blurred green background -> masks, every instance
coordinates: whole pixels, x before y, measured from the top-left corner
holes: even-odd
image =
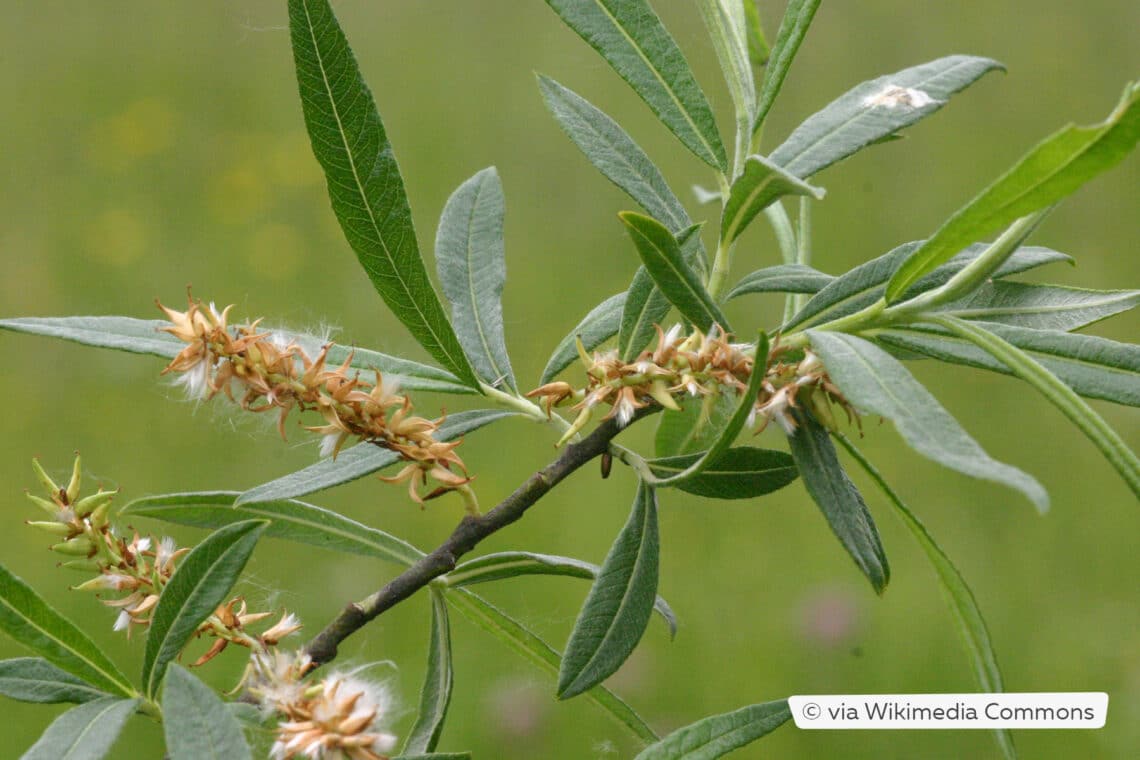
[[[8,2],[0,32],[0,258],[0,315],[122,314],[153,319],[155,297],[178,306],[188,282],[201,297],[294,329],[336,326],[340,341],[425,358],[373,292],[339,233],[303,131],[282,3],[247,0],[195,3]],[[460,182],[488,164],[498,166],[508,195],[506,329],[520,385],[533,385],[553,345],[588,309],[627,284],[637,260],[615,215],[632,204],[587,163],[544,111],[532,72],[549,74],[616,116],[655,159],[679,193],[710,178],[599,58],[537,0],[343,2],[336,5],[397,149],[426,257],[443,201]],[[656,621],[612,685],[662,733],[708,714],[798,693],[947,692],[974,690],[969,666],[925,559],[870,485],[863,482],[894,567],[889,593],[875,598],[798,484],[760,502],[713,502],[673,492],[662,497],[662,590],[682,620],[675,642]],[[960,566],[986,614],[1009,690],[1104,690],[1111,695],[1104,731],[1022,731],[1015,737],[1026,758],[1130,757],[1140,743],[1140,620],[1136,501],[1096,451],[1030,389],[1004,377],[925,363],[914,370],[992,453],[1037,475],[1054,497],[1053,513],[1041,518],[1015,492],[948,473],[908,451],[888,426],[868,422],[864,447]],[[766,128],[768,150],[800,120],[860,81],[954,52],[988,55],[1005,62],[1010,73],[990,75],[900,142],[867,151],[816,178],[829,194],[816,208],[816,264],[833,274],[925,234],[1035,142],[1066,122],[1102,119],[1140,68],[1140,5],[1126,1],[907,4],[880,1],[824,3]],[[266,419],[244,417],[220,402],[196,408],[157,376],[161,361],[4,332],[3,439],[0,473],[8,524],[0,559],[88,629],[132,674],[141,666],[142,642],[111,633],[112,611],[67,587],[81,578],[57,569],[44,535],[23,527],[33,454],[62,474],[79,448],[95,478],[131,497],[179,490],[244,489],[315,461],[316,444],[298,429],[283,444]],[[554,702],[552,681],[454,614],[457,686],[442,746],[486,759],[629,757],[633,749],[620,731],[586,701]],[[1037,278],[1091,287],[1137,286],[1139,160],[1134,156],[1058,208],[1032,240],[1075,255],[1078,267],[1055,266]],[[625,517],[635,483],[619,466],[606,482],[591,467],[573,477],[516,526],[485,543],[485,551],[522,548],[600,560]],[[394,568],[266,540],[255,555],[244,590],[251,602],[296,610],[314,632],[346,602],[378,588]],[[738,757],[994,757],[987,732],[802,732],[788,725]],[[385,615],[342,648],[346,664],[391,659],[397,669],[382,670],[403,700],[395,729],[407,732],[422,675],[429,608],[420,596]],[[553,455],[550,431],[519,420],[470,435],[462,450],[484,504],[493,504]],[[460,507],[447,498],[422,511],[371,477],[310,499],[430,548],[450,531]],[[485,592],[561,648],[587,588],[579,580],[555,579],[507,581]],[[656,3],[723,117],[729,101],[695,9],[687,1]],[[59,710],[5,702],[0,755],[15,758]],[[114,757],[160,757],[160,728],[138,719],[118,743]],[[756,223],[737,254],[737,274],[778,260],[771,234]],[[780,304],[751,297],[729,311],[737,326],[772,325]],[[1096,404],[1133,446],[1140,446],[1137,411]],[[232,650],[202,673],[219,687],[232,685],[244,663]],[[1091,332],[1135,341],[1138,320],[1127,314]],[[423,413],[471,408],[471,398],[418,397]],[[773,39],[783,3],[764,2],[763,15]],[[4,638],[0,656],[19,655],[21,648]],[[175,529],[185,543],[202,534]],[[781,445],[770,431],[760,445]]]

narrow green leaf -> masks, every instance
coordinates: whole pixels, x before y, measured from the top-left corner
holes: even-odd
[[[937,311],[965,319],[980,320],[1042,330],[1070,331],[1083,327],[1136,306],[1140,301],[1140,291],[1134,290],[1101,291],[1050,285],[1037,285],[1014,282],[991,282],[981,285],[970,295],[940,307]]]
[[[57,338],[85,345],[173,359],[187,344],[168,333],[158,332],[159,328],[171,324],[161,320],[145,320],[119,316],[74,316],[70,317],[25,317],[0,320],[0,329]]]
[[[126,317],[106,316],[38,318],[20,318],[0,320],[0,329],[59,338],[86,345],[157,356],[171,359],[187,345],[168,333],[158,332],[158,328],[171,324],[161,320],[143,320]],[[351,355],[350,367],[364,371],[379,370],[386,376],[398,376],[401,389],[471,394],[476,392],[445,370],[370,350],[336,345],[329,349],[329,364],[340,364]],[[315,354],[328,339],[278,330],[272,330]]]
[[[794,481],[798,474],[792,457],[784,452],[744,446],[727,449],[702,467],[698,473],[677,483],[676,488],[696,495],[719,499],[739,499],[752,498],[776,491]],[[651,460],[649,464],[654,473],[662,478],[674,477],[692,467],[703,455],[695,453]]]
[[[653,482],[654,486],[680,485],[702,473],[713,463],[720,459],[733,443],[753,412],[754,401],[758,397],[765,375],[764,371],[754,371],[744,391],[739,395],[734,412],[712,442],[707,450],[692,458],[691,463],[683,469]],[[756,346],[753,367],[766,368],[769,344],[766,334],[760,332]],[[709,488],[706,480],[705,489]]]
[[[656,599],[659,546],[655,489],[640,483],[631,514],[610,550],[583,606],[570,636],[560,670],[557,694],[560,699],[568,699],[590,689],[615,672],[631,654],[645,630]]]
[[[820,4],[820,0],[789,0],[774,43],[761,86],[753,130],[759,129],[770,110],[780,90],[798,50]]]
[[[501,297],[506,278],[503,232],[505,205],[501,182],[496,169],[491,167],[479,172],[460,186],[450,197],[442,213],[436,239],[437,268],[444,294],[452,305],[452,321],[460,341],[477,374],[492,387],[505,386],[513,390],[516,385],[505,342]]]
[[[597,565],[573,558],[519,551],[508,551],[486,555],[464,562],[442,578],[449,587],[460,587],[522,576],[541,575],[567,576],[591,580],[595,580],[601,570]],[[669,627],[671,636],[676,636],[677,622],[673,611],[661,596],[657,596],[654,603],[654,609]]]
[[[767,292],[815,294],[835,280],[836,278],[805,265],[797,264],[784,264],[760,269],[750,273],[741,279],[726,295],[726,301],[742,295]]]
[[[675,731],[638,754],[634,760],[715,760],[768,734],[789,720],[792,716],[786,699],[766,703],[751,705],[732,712],[710,716]]]
[[[327,0],[289,0],[289,19],[293,53],[304,116],[314,154],[326,176],[332,208],[352,249],[375,287],[393,313],[432,356],[466,384],[477,388],[478,382],[433,289],[419,251],[403,180],[372,96],[361,75],[350,46]]]
[[[539,382],[543,384],[550,382],[564,369],[577,359],[576,339],[581,339],[586,351],[591,351],[618,333],[622,314],[627,295],[623,292],[610,297],[594,308],[561,340],[549,359]]]
[[[85,681],[57,667],[41,657],[24,657],[0,661],[0,694],[19,701],[34,703],[82,703],[105,697],[112,696],[92,686]]]
[[[762,67],[766,65],[770,56],[770,48],[765,35],[759,14],[758,5],[758,0],[743,0],[744,9],[748,34],[748,47],[750,60],[754,67]]]
[[[115,695],[133,696],[137,693],[128,680],[114,664],[87,635],[53,608],[29,586],[0,564],[0,629],[24,646],[29,648],[52,664],[93,686]]]
[[[814,349],[823,361],[831,378],[851,403],[861,410],[890,419],[900,434],[912,448],[933,461],[967,475],[1000,483],[1019,490],[1043,512],[1048,509],[1049,499],[1043,487],[1033,478],[1017,468],[993,460],[902,364],[874,344],[856,336],[812,330],[808,333]]]
[[[618,347],[619,355],[626,361],[633,361],[655,335],[657,326],[661,326],[672,307],[670,301],[659,289],[645,267],[641,266],[637,271],[627,292],[619,329]],[[684,261],[698,274],[704,272],[705,260],[699,232],[701,225],[693,225],[677,234],[676,239]]]
[[[1081,395],[1133,406],[1140,406],[1140,346],[1117,342],[1093,336],[986,323],[978,325],[1020,349]],[[1009,367],[966,339],[935,327],[909,325],[877,331],[874,339],[887,346],[923,354],[943,361],[971,366],[1013,375]]]
[[[769,159],[759,155],[750,155],[746,160],[743,174],[733,183],[721,220],[721,241],[732,242],[742,233],[759,212],[783,196],[790,195],[810,196],[820,200],[825,196],[825,190],[812,186],[786,171]]]
[[[951,317],[931,316],[930,321],[973,343],[1009,367],[1013,374],[1027,382],[1039,391],[1079,428],[1094,444],[1119,473],[1136,496],[1140,499],[1140,459],[1108,424],[1079,396],[1055,375],[1024,352],[992,333],[973,323]]]
[[[193,527],[214,529],[249,520],[264,520],[269,522],[263,535],[339,552],[375,557],[404,566],[411,566],[424,554],[407,542],[383,531],[362,524],[329,510],[299,501],[282,499],[234,505],[241,492],[218,491],[177,493],[143,497],[129,503],[118,513],[135,515]]]
[[[660,290],[685,318],[702,330],[708,331],[714,323],[728,331],[727,320],[705,288],[697,275],[687,263],[677,240],[669,230],[653,218],[631,212],[623,212],[618,216],[626,226],[648,273]]]
[[[1002,678],[988,630],[976,600],[964,578],[928,532],[923,524],[905,504],[870,461],[844,435],[837,435],[839,442],[877,484],[895,509],[896,514],[915,538],[933,567],[968,654],[978,689],[986,693],[999,693],[1004,690]],[[1006,758],[1016,758],[1011,735],[1007,729],[998,729],[993,733]]]
[[[238,721],[212,689],[177,663],[173,663],[168,672],[163,691],[163,723],[167,753],[170,760],[242,760],[252,757]]]
[[[586,100],[554,81],[540,75],[539,84],[548,107],[562,128],[600,172],[630,196],[650,215],[660,220],[676,235],[680,235],[693,226],[690,217],[653,162],[617,123]],[[623,297],[622,319],[615,331],[620,330],[619,354],[628,359],[634,358],[652,337],[655,325],[662,321],[670,309],[669,301],[660,292],[642,266],[638,268],[627,297]],[[699,270],[704,264],[705,255],[700,235],[692,234],[681,244],[687,260]],[[573,336],[569,336],[555,353],[569,362],[576,355]]]
[[[908,256],[921,245],[921,240],[904,244],[841,275],[818,292],[783,328],[784,332],[836,319],[857,312],[882,298],[887,281]],[[970,247],[915,283],[905,295],[908,299],[945,284],[986,250],[987,244],[979,243]],[[1069,256],[1045,248],[1027,246],[1016,250],[993,275],[994,279],[1004,277],[1057,261],[1072,261]]]
[[[403,749],[404,753],[428,753],[435,749],[441,735],[450,701],[453,682],[451,641],[447,608],[443,591],[433,588],[431,592],[432,606],[432,620],[429,638],[428,660],[424,683],[421,691],[418,715]]]
[[[756,88],[750,59],[747,21],[742,0],[701,0],[698,5],[704,23],[708,31],[733,102],[736,124],[736,136],[735,161],[740,161],[747,149],[755,120],[757,104]],[[739,166],[733,166],[734,174],[739,170]]]
[[[727,160],[712,111],[680,50],[646,0],[547,0],[547,4],[584,40],[598,51],[690,151],[712,167],[724,171],[727,167]]]
[[[448,752],[442,753],[433,753],[406,755],[399,755],[392,760],[472,760],[472,755],[467,752],[452,753]]]
[[[140,700],[107,697],[82,704],[67,711],[54,720],[37,742],[21,756],[21,760],[101,760],[106,757],[119,735],[124,725],[138,706]]]
[[[244,567],[268,522],[250,520],[233,524],[217,530],[201,542],[182,559],[165,587],[155,608],[147,637],[141,681],[152,698],[157,694],[169,663],[178,656],[197,628],[225,599]]]
[[[944,223],[893,275],[886,292],[888,302],[898,301],[913,283],[973,241],[987,236],[1005,227],[1021,217],[1056,203],[1096,176],[1118,164],[1140,141],[1140,85],[1130,84],[1125,90],[1122,100],[1104,122],[1086,127],[1068,126],[1038,144],[1013,167]]]
[[[362,443],[342,451],[336,458],[327,458],[300,470],[256,487],[245,492],[237,499],[236,504],[241,505],[287,499],[330,488],[365,476],[399,461],[398,454],[370,443]],[[449,415],[433,436],[440,441],[448,441],[502,418],[515,415],[515,412],[496,410],[472,410]]]
[[[833,531],[878,594],[882,594],[889,582],[890,568],[875,523],[860,493],[842,467],[827,430],[809,415],[796,413],[799,429],[787,439],[805,487],[821,510]]]
[[[661,458],[703,452],[712,446],[738,406],[736,398],[726,393],[713,396],[686,399],[680,402],[684,405],[681,411],[666,410],[662,412],[655,437],[655,455]]]
[[[447,599],[452,606],[471,621],[493,635],[527,660],[549,674],[557,677],[562,657],[544,641],[520,623],[482,598],[465,589],[456,589],[447,595]],[[658,737],[639,715],[622,700],[601,684],[585,692],[585,696],[643,744],[656,741]]]
[[[608,179],[625,192],[650,215],[660,220],[676,234],[693,224],[689,215],[654,163],[627,133],[611,118],[579,95],[550,78],[538,74],[539,86],[547,107],[566,134],[598,170]]]
[[[955,54],[859,84],[806,120],[770,155],[770,159],[793,175],[806,179],[863,148],[892,137],[898,132],[940,109],[952,95],[964,89],[989,71],[1004,68],[996,60]]]

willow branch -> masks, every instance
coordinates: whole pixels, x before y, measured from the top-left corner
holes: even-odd
[[[511,494],[489,511],[479,516],[466,515],[447,539],[434,550],[364,600],[350,604],[304,647],[315,665],[327,663],[336,658],[339,644],[372,620],[426,586],[434,579],[454,569],[460,557],[474,549],[482,540],[520,519],[527,510],[566,477],[609,449],[610,441],[622,430],[615,418],[605,421],[588,436],[578,442],[567,445],[557,459],[530,477]],[[653,406],[639,411],[635,419],[651,414],[660,408]]]

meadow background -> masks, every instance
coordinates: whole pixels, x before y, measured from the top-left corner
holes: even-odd
[[[339,341],[426,358],[374,293],[340,234],[303,129],[282,2],[7,2],[0,30],[0,316],[118,314],[155,319],[154,298],[179,306],[186,286],[242,315],[296,328],[336,327]],[[506,190],[508,283],[503,298],[508,343],[520,385],[534,384],[554,344],[596,303],[627,285],[637,258],[615,214],[633,204],[592,169],[544,110],[532,72],[556,77],[620,120],[657,162],[679,194],[710,177],[596,55],[537,0],[342,0],[336,6],[396,147],[428,265],[438,215],[450,191],[480,168],[497,165]],[[711,713],[798,693],[947,692],[974,690],[969,665],[923,555],[872,488],[859,476],[895,571],[885,597],[875,598],[798,483],[761,501],[716,502],[669,491],[661,499],[662,591],[681,619],[675,642],[656,621],[612,685],[662,733]],[[1123,757],[1140,745],[1140,606],[1137,601],[1139,511],[1133,497],[1092,447],[1028,387],[1001,376],[925,363],[914,370],[991,453],[1036,475],[1053,495],[1053,511],[1042,518],[1015,492],[953,474],[911,453],[889,427],[867,419],[863,446],[961,568],[986,615],[1009,690],[1104,690],[1111,695],[1105,730],[1019,732],[1024,758]],[[954,52],[988,55],[1006,63],[898,142],[869,150],[817,177],[829,196],[815,207],[815,265],[834,274],[930,231],[1038,140],[1068,121],[1088,123],[1107,115],[1140,62],[1140,5],[1122,0],[973,3],[875,2],[825,2],[765,129],[767,150],[805,117],[860,81]],[[182,490],[245,489],[315,461],[317,444],[297,428],[283,444],[269,424],[216,403],[196,409],[157,375],[162,361],[4,332],[0,337],[2,561],[94,634],[130,674],[139,669],[143,644],[110,632],[113,612],[67,587],[81,576],[57,569],[45,536],[21,524],[34,515],[21,490],[34,485],[31,456],[62,473],[78,448],[95,477],[129,497]],[[629,757],[625,736],[585,700],[556,704],[551,681],[456,614],[452,616],[457,688],[441,749],[472,750],[479,759]],[[1056,210],[1031,240],[1076,256],[1076,268],[1056,264],[1033,279],[1090,287],[1138,286],[1138,159],[1134,156]],[[599,561],[625,518],[635,482],[620,465],[606,482],[588,467],[482,550],[529,549]],[[371,592],[395,572],[390,566],[267,540],[256,552],[244,590],[251,602],[289,607],[317,630],[346,602]],[[802,732],[788,725],[738,757],[993,757],[997,750],[986,732]],[[341,649],[346,664],[391,659],[399,668],[385,670],[406,709],[394,725],[407,732],[423,671],[429,610],[422,595],[385,615]],[[550,430],[510,419],[469,436],[462,450],[483,503],[491,505],[554,455]],[[397,490],[370,478],[309,499],[430,548],[450,532],[460,510],[452,498],[420,511]],[[588,587],[570,578],[512,580],[483,590],[561,648]],[[655,3],[728,127],[729,100],[695,8],[685,1]],[[0,755],[15,758],[50,721],[54,708],[5,702]],[[771,233],[758,223],[740,240],[737,274],[778,261]],[[117,745],[114,757],[160,757],[161,728],[138,719]],[[728,309],[737,324],[776,324],[781,304],[752,296]],[[231,686],[244,665],[243,652],[229,651],[202,674],[215,685]],[[1140,447],[1140,413],[1096,403],[1131,445]],[[1135,341],[1137,316],[1127,314],[1088,332]],[[473,398],[420,396],[422,413],[470,408]],[[762,11],[773,39],[783,3],[763,2]],[[22,649],[3,638],[0,656],[18,656]],[[188,529],[171,531],[185,543],[202,535]],[[168,533],[169,527],[137,521],[140,529]],[[758,444],[782,446],[771,431]]]

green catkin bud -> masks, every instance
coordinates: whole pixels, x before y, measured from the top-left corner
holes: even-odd
[[[54,518],[58,520],[60,516],[60,507],[54,503],[40,497],[26,493],[27,498],[33,503]]]
[[[593,364],[593,360],[589,355],[580,336],[575,336],[575,344],[578,355],[580,359],[588,370]]]
[[[59,566],[61,567],[86,573],[94,572],[98,572],[102,570],[100,563],[94,559],[78,559],[62,562]]]
[[[84,536],[81,536],[70,540],[53,545],[51,550],[61,554],[72,556],[87,556],[91,554],[94,547],[90,540]]]
[[[556,447],[561,447],[564,443],[572,438],[587,425],[592,415],[592,408],[588,406],[583,408],[571,426],[560,439],[556,444]]]
[[[65,537],[71,535],[72,531],[72,527],[67,524],[56,521],[25,521],[27,525],[44,531],[50,534]]]
[[[37,459],[33,458],[32,462],[34,471],[37,477],[45,488],[54,498],[61,492],[61,487],[51,479],[44,470]]]
[[[111,503],[109,499],[95,508],[90,514],[89,518],[93,527],[97,529],[101,529],[105,527],[109,524],[109,514]]]
[[[66,490],[66,494],[68,503],[74,502],[78,495],[80,489],[81,479],[81,458],[77,451],[73,467],[73,471],[68,485]]]
[[[71,587],[71,590],[77,591],[92,592],[106,590],[107,587],[102,575],[101,575],[87,581]]]
[[[100,491],[78,501],[74,506],[74,510],[79,517],[85,517],[97,510],[108,506],[117,493],[116,491]]]
[[[681,407],[676,402],[668,391],[665,383],[661,378],[653,381],[650,387],[650,395],[662,406],[667,409],[675,411],[681,411]]]

